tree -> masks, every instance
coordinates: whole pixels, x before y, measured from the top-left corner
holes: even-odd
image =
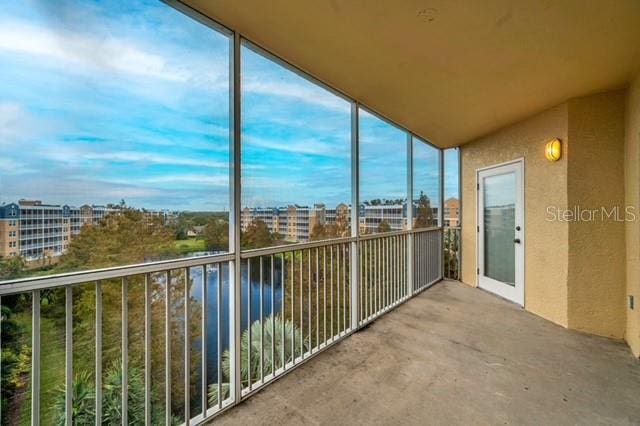
[[[11,296],[4,296],[0,307],[2,344],[1,350],[0,377],[0,390],[1,388],[0,404],[3,414],[13,411],[20,411],[14,407],[20,402],[19,395],[25,393],[28,385],[31,362],[31,350],[29,340],[29,333],[24,325],[17,321],[12,308],[20,310],[20,294]],[[0,424],[10,424],[11,416],[3,415]]]
[[[275,241],[275,237],[269,230],[265,222],[259,219],[256,219],[251,222],[242,236],[242,249],[251,249],[271,246]]]
[[[251,323],[251,377],[253,382],[259,380],[263,369],[265,374],[271,374],[282,366],[282,359],[287,363],[300,356],[309,349],[309,341],[303,335],[302,331],[288,319],[283,323],[281,315],[266,317],[262,323],[258,320]],[[218,404],[218,393],[224,401],[229,395],[229,381],[231,376],[230,363],[230,354],[227,349],[222,356],[222,376],[220,393],[217,384],[209,385],[209,405],[214,406]],[[248,353],[249,343],[249,333],[246,329],[241,336],[241,379],[243,388],[247,387],[249,383]],[[264,344],[264,349],[261,368],[261,359],[260,355],[262,341]],[[296,343],[292,351],[294,338]]]
[[[211,217],[207,223],[203,232],[203,235],[207,249],[217,251],[228,251],[229,243],[229,235],[228,222],[216,217]]]
[[[421,228],[430,227],[435,225],[433,215],[432,209],[430,205],[430,201],[427,195],[421,190],[420,195],[418,200],[418,204],[416,217],[415,222],[415,228]]]
[[[330,236],[328,235],[327,234],[327,225],[326,227],[323,223],[317,222],[314,225],[310,235],[310,239],[313,241],[317,241],[326,239]]]
[[[333,231],[333,236],[338,237],[346,237],[350,235],[350,230],[348,214],[348,210],[347,206],[343,204],[338,206],[336,213],[335,228]]]
[[[94,380],[88,372],[84,371],[75,375],[73,380],[72,401],[72,411],[73,421],[68,424],[88,425],[93,423],[95,418],[95,387]],[[120,425],[122,417],[122,379],[123,371],[120,363],[113,363],[106,372],[102,402],[102,425]],[[128,412],[129,424],[144,424],[145,418],[145,396],[144,371],[138,368],[128,368]],[[53,414],[54,424],[65,425],[65,387],[61,386],[57,391],[55,406],[55,410]],[[159,424],[164,423],[164,413],[160,410],[152,410],[152,424]],[[154,403],[158,402],[158,397],[152,393],[152,399]],[[171,424],[179,424],[178,419],[173,418]]]
[[[382,220],[378,226],[377,232],[380,233],[384,233],[389,232],[391,231],[391,227],[387,221],[386,220]]]
[[[26,265],[24,259],[19,256],[11,257],[0,259],[0,280],[6,280],[19,278],[23,273]]]
[[[86,224],[78,235],[72,238],[67,251],[60,259],[56,272],[99,268],[143,263],[150,260],[166,258],[175,254],[174,241],[174,236],[170,229],[164,226],[162,218],[149,216],[140,211],[131,209],[126,209],[118,213],[109,215],[98,225]]]

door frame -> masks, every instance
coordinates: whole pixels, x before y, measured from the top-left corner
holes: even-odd
[[[523,307],[525,306],[525,245],[526,240],[525,211],[525,160],[522,156],[521,158],[476,169],[476,219],[477,223],[476,242],[476,263],[477,267],[476,282],[477,286]],[[505,284],[482,275],[484,266],[481,262],[484,245],[484,241],[482,237],[484,230],[482,203],[483,202],[480,191],[481,173],[494,169],[500,168],[506,166],[518,166],[520,174],[519,179],[520,183],[516,193],[516,202],[520,204],[521,208],[521,231],[519,231],[517,236],[521,240],[519,253],[516,253],[515,277],[516,285],[510,290]]]

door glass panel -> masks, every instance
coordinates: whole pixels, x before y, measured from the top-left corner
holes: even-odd
[[[514,244],[515,232],[516,177],[514,172],[492,176],[484,178],[483,192],[484,206],[484,275],[515,287],[515,248]]]

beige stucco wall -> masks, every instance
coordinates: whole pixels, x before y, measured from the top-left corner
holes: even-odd
[[[625,308],[627,313],[625,338],[631,347],[634,354],[640,357],[640,196],[640,73],[629,86],[626,108],[625,149],[625,199],[627,205],[635,209],[636,221],[626,223],[626,256],[627,262],[626,269],[627,295],[634,295],[636,303],[635,309],[631,310],[627,303]]]
[[[521,158],[525,159],[525,309],[567,327],[567,295],[568,223],[547,221],[547,206],[567,207],[567,159],[568,155],[567,132],[568,109],[567,104],[563,104],[461,147],[462,198],[463,202],[462,249],[462,281],[476,286],[476,236],[477,217],[476,212],[477,195],[476,184],[476,169]],[[555,136],[563,141],[564,154],[562,159],[553,164],[544,158],[544,143]]]
[[[569,328],[610,337],[623,338],[626,320],[625,307],[626,278],[625,265],[625,222],[605,217],[602,207],[610,214],[617,207],[622,220],[624,213],[624,124],[626,91],[614,91],[573,99],[568,102],[568,143],[570,147],[570,155],[568,161],[568,203],[570,207],[578,206],[582,210],[597,210],[593,220],[569,222],[568,323]],[[592,215],[587,212],[585,219]]]
[[[462,234],[463,282],[476,286],[477,203],[476,169],[520,158],[525,158],[525,309],[563,326],[610,337],[623,338],[627,327],[625,301],[627,274],[625,259],[625,224],[609,218],[587,222],[550,220],[548,208],[571,209],[577,206],[584,209],[594,209],[620,207],[623,214],[625,205],[624,144],[625,91],[613,91],[574,99],[462,146],[462,187],[463,213]],[[564,154],[558,162],[552,163],[544,158],[544,142],[556,137],[562,140]]]

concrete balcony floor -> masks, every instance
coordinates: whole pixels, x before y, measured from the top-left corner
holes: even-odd
[[[633,358],[627,346],[620,342],[570,331],[536,316],[492,295],[456,282],[441,282],[380,319],[369,327],[326,351],[217,419],[216,424],[552,424],[640,424],[640,362]]]

